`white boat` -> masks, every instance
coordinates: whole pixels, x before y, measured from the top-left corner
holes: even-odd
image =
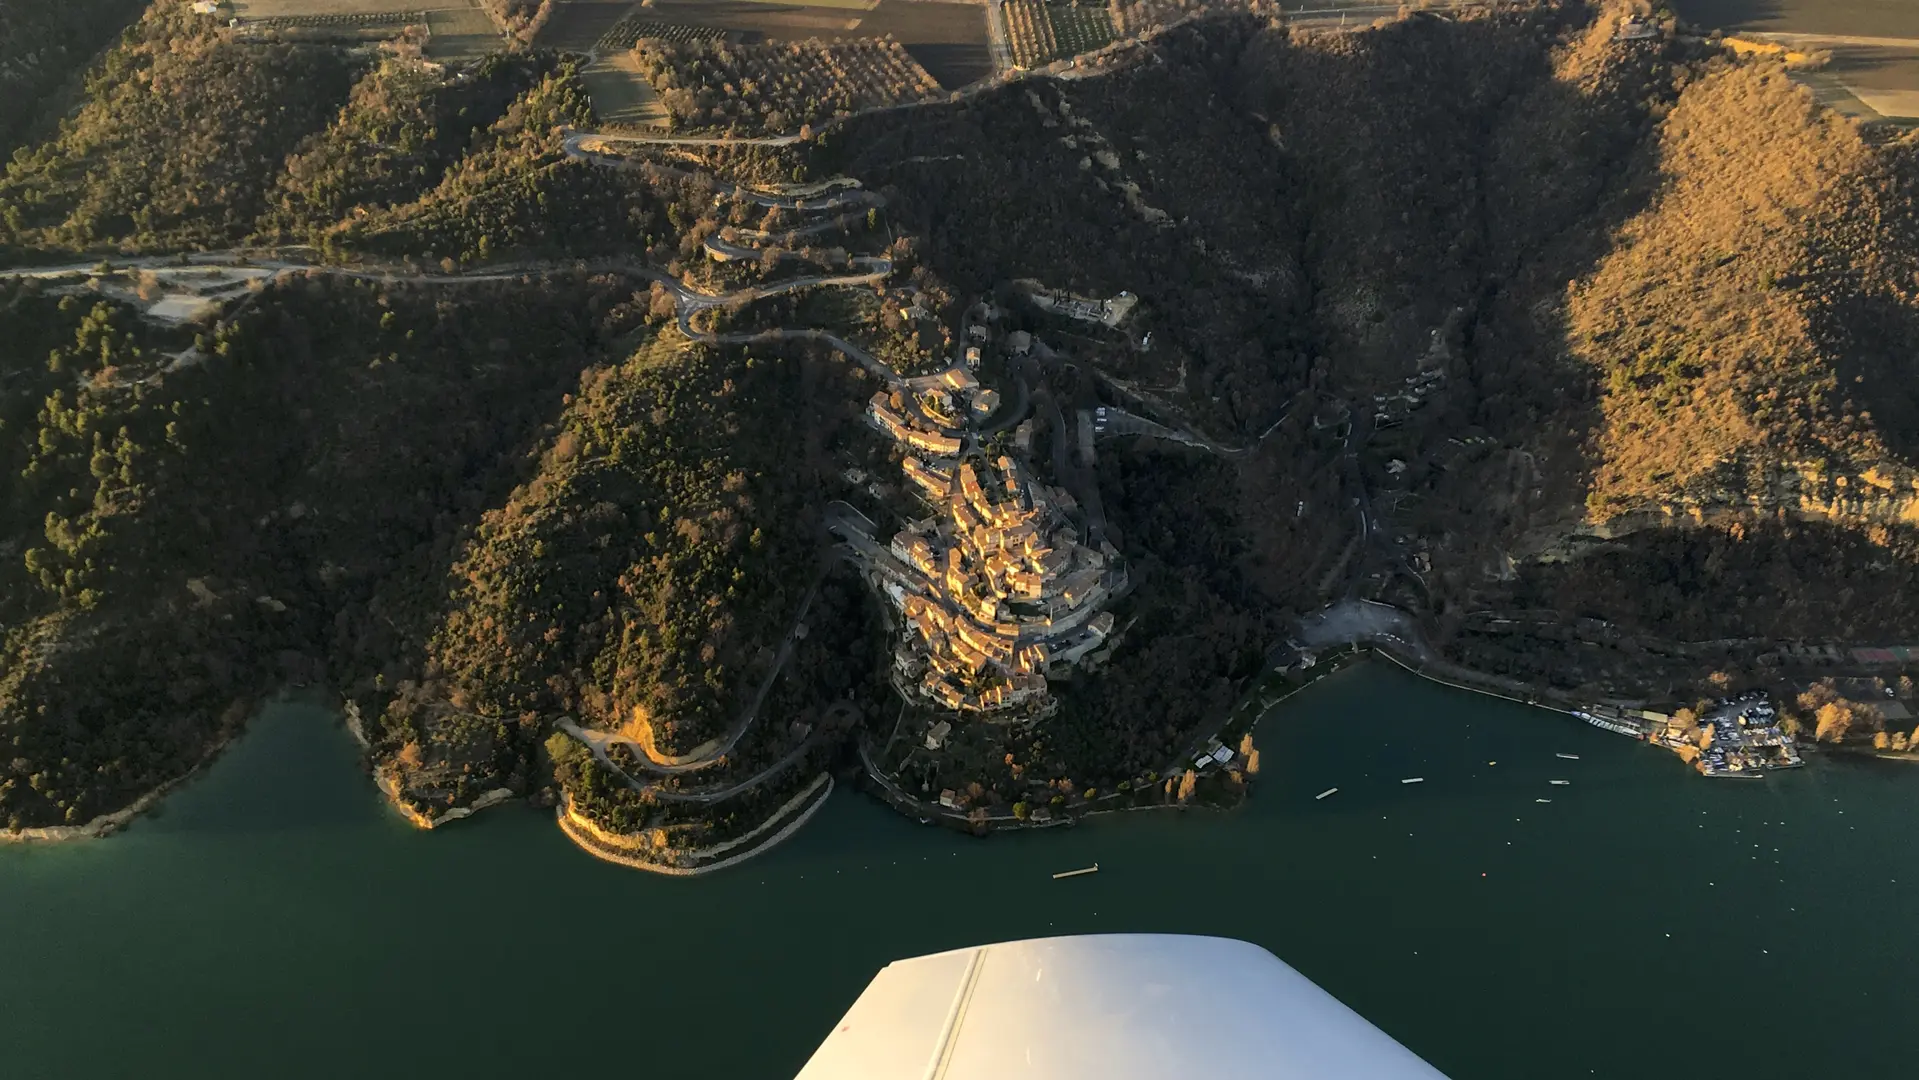
[[[1580,760],[1579,755],[1566,753],[1555,753],[1557,758],[1568,760]]]
[[[1545,798],[1538,798],[1534,801],[1539,804],[1550,804],[1553,800]]]
[[[1414,777],[1400,780],[1402,784],[1409,784],[1420,783],[1424,781],[1424,777]]]
[[[1335,793],[1339,790],[1337,787],[1331,787],[1315,796],[1315,800],[1322,800]]]
[[[1554,779],[1549,781],[1550,784],[1557,786],[1570,786],[1570,781],[1562,779]]]

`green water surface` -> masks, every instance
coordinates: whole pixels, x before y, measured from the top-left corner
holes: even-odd
[[[1829,761],[1760,783],[1701,780],[1667,754],[1554,715],[1434,687],[1381,666],[1341,673],[1278,708],[1259,729],[1265,775],[1239,812],[1110,814],[1073,828],[979,840],[919,825],[844,789],[790,842],[745,866],[697,879],[665,879],[601,863],[570,847],[545,812],[511,804],[430,834],[412,830],[383,806],[333,714],[313,704],[277,704],[206,774],[126,832],[103,842],[0,849],[0,1077],[790,1077],[878,967],[895,958],[992,940],[1065,933],[1145,931],[1233,935],[1265,945],[1455,1078],[1913,1077],[1912,1017],[1919,1014],[1919,845],[1913,827],[1919,768]],[[1097,862],[1101,873],[1055,882],[1050,873]]]

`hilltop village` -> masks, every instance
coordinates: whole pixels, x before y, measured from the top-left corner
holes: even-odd
[[[1114,638],[1114,615],[1105,608],[1129,587],[1126,567],[1112,543],[1090,537],[1080,505],[1069,490],[1040,481],[1022,458],[1031,446],[1031,422],[1021,423],[1009,453],[990,454],[980,448],[980,421],[999,409],[999,394],[980,382],[981,347],[973,344],[945,371],[899,383],[872,396],[865,413],[872,425],[907,452],[900,469],[927,512],[899,529],[884,548],[856,526],[846,529],[870,582],[886,596],[897,618],[892,680],[904,700],[999,723],[1036,721],[1054,711],[1046,677],[1089,661]],[[968,336],[986,339],[984,324],[975,324]]]

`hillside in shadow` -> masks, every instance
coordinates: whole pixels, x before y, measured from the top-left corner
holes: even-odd
[[[1821,110],[1776,60],[1742,60],[1665,22],[1652,38],[1620,40],[1618,22],[1644,5],[1565,2],[1451,17],[1416,14],[1357,33],[1313,32],[1245,15],[1191,22],[1149,38],[1110,75],[1025,81],[969,101],[859,120],[832,134],[820,158],[886,189],[924,264],[962,292],[993,293],[1018,278],[1092,297],[1132,291],[1142,302],[1119,333],[1055,327],[1063,357],[1096,373],[1088,403],[1120,404],[1233,449],[1237,483],[1173,484],[1197,520],[1211,498],[1229,500],[1244,602],[1296,606],[1324,600],[1343,584],[1436,613],[1549,597],[1605,580],[1613,618],[1651,628],[1673,618],[1662,558],[1715,568],[1684,594],[1706,607],[1685,621],[1699,633],[1785,632],[1728,599],[1793,560],[1808,568],[1784,606],[1809,611],[1846,576],[1899,553],[1914,512],[1919,405],[1902,370],[1919,347],[1915,144]],[[1753,533],[1747,546],[1694,526],[1738,517],[1752,527],[1785,514],[1809,525]],[[1852,619],[1832,631],[1895,635],[1906,622]],[[1589,551],[1613,551],[1595,578],[1566,568]],[[1384,527],[1351,542],[1359,498]],[[1838,537],[1871,535],[1868,552]]]

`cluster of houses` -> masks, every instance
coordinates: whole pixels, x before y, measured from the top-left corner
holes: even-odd
[[[1126,585],[1126,572],[1111,544],[1087,545],[1065,516],[1075,505],[1069,493],[1034,480],[1019,463],[1004,454],[994,462],[905,460],[906,471],[922,488],[935,513],[908,525],[893,537],[888,551],[913,580],[888,582],[887,592],[903,616],[904,633],[894,661],[904,689],[932,704],[961,711],[996,712],[1022,706],[1035,715],[1048,704],[1046,673],[1079,663],[1111,637],[1114,620],[1103,604]]]
[[[932,513],[905,526],[872,558],[882,587],[901,617],[901,636],[895,652],[895,683],[906,698],[944,709],[1010,719],[1035,719],[1053,708],[1046,676],[1082,662],[1111,638],[1115,619],[1103,606],[1127,586],[1126,570],[1111,543],[1086,544],[1072,522],[1078,504],[1069,492],[1038,481],[1024,464],[1005,454],[994,458],[967,448],[966,421],[997,409],[997,395],[977,382],[978,348],[972,347],[964,364],[874,395],[867,411],[872,424],[909,449],[902,469]]]
[[[1036,289],[1030,293],[1031,302],[1041,310],[1081,321],[1096,323],[1109,327],[1118,326],[1138,303],[1138,298],[1126,290],[1109,299],[1088,299],[1063,291]]]

